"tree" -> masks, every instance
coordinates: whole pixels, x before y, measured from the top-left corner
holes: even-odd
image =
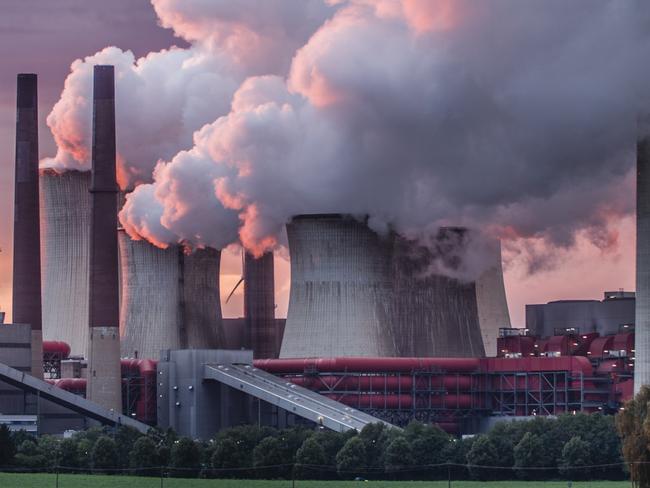
[[[92,455],[93,443],[87,438],[82,437],[77,443],[77,454],[78,466],[82,468],[90,468],[92,465]]]
[[[560,473],[564,476],[570,479],[575,480],[587,479],[590,473],[585,469],[579,468],[593,464],[589,458],[591,449],[590,445],[579,436],[574,436],[565,444],[562,450],[562,455],[560,461]]]
[[[46,460],[39,450],[37,444],[32,439],[26,439],[18,446],[17,453],[15,457],[16,462],[19,466],[32,469],[40,468],[45,464]]]
[[[520,441],[514,448],[514,465],[517,476],[523,479],[537,479],[544,476],[544,473],[536,470],[528,470],[524,468],[534,468],[547,466],[552,462],[547,458],[546,451],[546,447],[538,435],[527,432]]]
[[[616,425],[622,439],[622,450],[624,458],[629,467],[632,482],[637,487],[645,488],[650,486],[650,448],[650,420],[648,416],[648,406],[650,402],[650,387],[644,385],[634,398],[625,404],[624,408],[617,414]]]
[[[73,438],[68,438],[62,440],[59,446],[59,465],[65,467],[73,468],[79,466],[78,449],[77,443]]]
[[[370,423],[363,427],[363,428],[359,434],[359,437],[363,443],[366,451],[366,467],[373,468],[379,469],[383,468],[383,456],[388,438],[388,429],[384,423]]]
[[[170,456],[171,466],[177,469],[172,473],[178,477],[196,477],[200,468],[200,450],[197,444],[191,439],[187,437],[181,437],[172,445]]]
[[[124,426],[120,426],[117,430],[114,441],[119,446],[118,453],[117,466],[125,468],[130,466],[130,455],[135,443],[142,435],[139,431],[132,427]]]
[[[367,458],[367,454],[365,444],[358,435],[347,441],[336,457],[337,472],[343,477],[347,478],[354,477],[353,473],[359,474],[364,472],[366,467],[365,463]]]
[[[413,459],[413,453],[410,445],[406,438],[402,435],[399,435],[392,440],[387,446],[384,455],[385,471],[399,475],[393,477],[401,478],[399,471],[404,469],[412,465]]]
[[[483,481],[494,479],[497,475],[496,470],[488,469],[494,466],[498,466],[500,458],[499,453],[496,447],[486,435],[481,435],[476,439],[467,455],[467,461],[470,465],[470,473],[473,478]]]
[[[118,451],[116,443],[110,436],[103,435],[98,438],[93,447],[91,453],[92,464],[93,468],[101,470],[115,468],[118,460]]]
[[[39,453],[43,455],[45,459],[45,467],[52,468],[60,464],[60,446],[61,442],[60,439],[50,435],[43,435],[38,440],[38,447]]]
[[[318,479],[322,478],[325,470],[323,466],[327,464],[327,456],[323,447],[316,436],[311,436],[305,440],[296,453],[296,462],[295,477],[302,479]]]
[[[283,450],[284,446],[282,441],[276,437],[270,436],[262,439],[253,451],[253,465],[257,468],[256,473],[258,477],[270,478],[274,478],[279,476],[286,471],[287,466],[280,466],[286,463]]]
[[[450,442],[444,447],[441,455],[444,462],[453,465],[448,467],[450,477],[451,476],[455,479],[468,479],[470,476],[469,470],[465,466],[468,462],[467,457],[476,440],[476,437],[465,437],[467,438],[460,439],[452,438]]]
[[[158,466],[159,462],[157,448],[154,442],[150,437],[143,436],[136,440],[128,456],[130,460],[130,467],[135,468],[139,468],[136,474],[143,475],[157,475],[159,470],[145,469],[142,468],[150,468]]]
[[[447,467],[432,467],[446,462],[444,455],[445,449],[451,441],[451,437],[445,432],[435,425],[426,425],[420,422],[414,421],[409,424],[404,430],[404,434],[410,445],[410,449],[412,453],[412,464],[415,466],[427,466],[427,468],[420,469],[414,474],[418,477],[428,479],[433,479],[447,476]],[[464,465],[465,461],[463,458],[462,462]]]
[[[7,426],[3,424],[0,427],[0,467],[9,466],[14,462],[14,457],[16,453],[16,446],[13,438],[11,432]]]

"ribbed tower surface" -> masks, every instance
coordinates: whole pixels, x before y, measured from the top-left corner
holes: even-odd
[[[635,367],[634,380],[635,394],[643,385],[650,385],[650,135],[648,135],[649,123],[639,125],[640,138],[637,143],[637,212],[636,287],[635,318]]]
[[[248,253],[245,254],[244,267],[244,313],[247,330],[250,334],[250,339],[255,359],[265,359],[277,357],[279,342],[279,333],[275,317],[274,274],[273,252],[268,252],[257,258]]]
[[[44,341],[60,340],[68,343],[71,348],[71,354],[87,357],[88,336],[89,260],[90,196],[89,190],[90,172],[69,171],[59,174],[52,170],[41,170],[40,179],[41,241],[42,272],[43,328]]]
[[[504,284],[499,276],[500,263],[495,263],[496,275],[486,275],[479,291],[475,282],[465,282],[431,273],[431,252],[423,246],[392,233],[382,237],[357,220],[340,215],[308,215],[294,218],[287,226],[291,263],[291,289],[289,306],[280,357],[382,356],[459,357],[483,356],[485,352],[480,325],[497,329],[508,316],[505,294],[497,289]],[[441,240],[449,233],[457,233],[461,241],[466,231],[462,229],[442,229]]]

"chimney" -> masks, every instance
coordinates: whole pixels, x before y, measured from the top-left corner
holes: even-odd
[[[118,189],[116,179],[115,105],[114,100],[114,66],[94,66],[93,107],[92,171],[90,188],[91,198],[89,300],[89,319],[88,382],[87,395],[88,399],[117,412],[122,411],[121,392],[119,317],[118,249],[117,240],[117,205]]]
[[[274,278],[274,271],[273,254],[269,252],[257,258],[248,253],[245,254],[244,269],[244,312],[246,329],[250,335],[250,341],[255,359],[277,358],[279,351],[279,340],[275,317]]]
[[[636,275],[635,328],[635,369],[634,380],[635,394],[639,391],[642,386],[650,384],[650,121],[647,117],[638,119],[637,132],[637,180]]]
[[[13,266],[13,323],[30,324],[32,330],[31,347],[31,375],[43,379],[42,347],[41,275],[40,268],[40,237],[38,155],[38,123],[37,74],[17,74],[17,98],[15,178],[14,235]]]

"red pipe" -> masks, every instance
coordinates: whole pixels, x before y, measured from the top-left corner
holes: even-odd
[[[339,357],[335,358],[278,359],[263,359],[254,361],[254,366],[258,368],[273,374],[284,373],[302,373],[306,371],[331,372],[343,372],[347,371],[364,372],[411,372],[415,370],[422,370],[426,371],[439,370],[453,372],[474,372],[479,370],[480,358],[413,358],[357,357]]]
[[[356,408],[386,408],[393,409],[413,407],[413,396],[408,394],[391,394],[387,395],[373,394],[350,394],[340,395],[328,393],[324,396]],[[465,408],[470,408],[472,404],[472,396],[468,394],[464,395],[431,395],[428,397],[417,398],[427,405],[438,408],[448,408],[452,409]]]
[[[366,391],[411,391],[413,388],[413,376],[346,376],[324,375],[322,376],[304,376],[290,377],[284,378],[293,383],[311,389],[317,390],[328,389],[343,390]],[[471,377],[467,376],[460,376],[446,375],[441,378],[441,380],[433,379],[431,386],[433,389],[438,388],[454,391],[454,390],[465,391],[471,387]]]
[[[66,342],[60,341],[43,341],[43,354],[60,354],[63,359],[65,359],[69,357],[71,350],[70,346]]]

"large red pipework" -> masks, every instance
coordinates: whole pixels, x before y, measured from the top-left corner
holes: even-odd
[[[479,372],[480,358],[417,358],[353,357],[338,357],[334,358],[277,359],[263,359],[254,361],[254,366],[258,368],[273,374],[315,372],[343,372],[347,371],[373,373],[392,372],[434,371],[438,370],[452,372]]]
[[[414,397],[409,394],[390,394],[386,395],[378,394],[365,394],[367,393],[338,395],[327,392],[324,396],[356,408],[379,408],[396,409],[413,408]],[[416,401],[420,402],[424,405],[436,408],[462,409],[471,408],[472,404],[472,396],[468,394],[463,394],[459,395],[433,395],[417,397]]]
[[[413,389],[414,381],[412,376],[345,376],[326,375],[322,376],[304,376],[286,377],[287,380],[297,385],[305,387],[309,389],[318,390],[371,391],[409,391]],[[471,386],[471,377],[467,376],[452,376],[443,376],[440,382],[435,380],[431,387],[441,387],[446,390],[454,390],[463,391],[468,390]]]
[[[63,360],[69,357],[71,350],[70,346],[66,342],[60,341],[43,341],[43,354],[59,354]]]

